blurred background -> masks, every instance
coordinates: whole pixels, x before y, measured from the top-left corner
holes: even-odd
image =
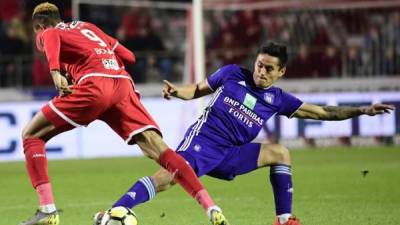
[[[306,101],[317,104],[348,105],[354,106],[381,102],[397,105],[397,110],[391,114],[372,118],[366,117],[340,122],[317,122],[305,120],[288,120],[284,118],[274,118],[267,124],[258,139],[274,142],[283,142],[292,147],[344,145],[400,145],[400,1],[386,0],[375,1],[351,0],[306,0],[302,1],[248,0],[201,0],[201,17],[202,29],[200,38],[193,30],[193,15],[195,10],[191,1],[167,0],[162,1],[138,0],[52,0],[60,9],[64,21],[79,20],[92,22],[117,39],[137,55],[137,64],[127,67],[143,97],[144,102],[159,123],[171,145],[177,144],[188,125],[194,121],[201,104],[191,103],[184,104],[180,101],[165,102],[159,98],[163,79],[178,83],[197,82],[194,56],[196,37],[204,40],[204,74],[199,75],[204,78],[223,65],[235,63],[252,69],[257,48],[269,40],[287,44],[289,52],[289,59],[286,75],[277,85]],[[9,159],[21,159],[19,133],[32,114],[56,94],[53,87],[46,61],[36,52],[30,19],[33,7],[42,1],[16,0],[0,0],[0,138],[8,141],[0,142],[0,158],[8,154]],[[79,141],[71,157],[86,157],[86,151],[92,144],[86,134],[96,132],[77,129],[71,136]],[[52,148],[55,155],[66,152],[64,144],[57,144]],[[72,141],[59,139],[54,142],[67,143]],[[116,148],[113,144],[102,148]],[[167,118],[165,108],[171,111]],[[104,134],[102,130],[95,134]],[[111,139],[104,142],[111,143]]]

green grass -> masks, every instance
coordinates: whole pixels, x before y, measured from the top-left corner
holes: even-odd
[[[352,148],[350,149],[339,149],[292,151],[294,179],[294,212],[302,221],[304,225],[360,225],[399,224],[400,206],[400,148]],[[50,161],[50,173],[58,207],[64,210],[61,219],[61,225],[91,225],[91,216],[98,210],[107,208],[129,187],[140,177],[152,174],[158,166],[147,158],[114,158],[109,159]],[[215,200],[224,210],[232,225],[271,225],[274,218],[273,198],[268,178],[268,169],[262,169],[250,174],[236,178],[232,183],[205,177],[202,180]],[[0,225],[14,225],[32,214],[37,206],[37,198],[28,180],[23,163],[0,163]],[[154,200],[135,209],[141,225],[205,225],[209,222],[200,207],[180,189],[177,185],[169,191],[161,194]],[[362,176],[363,169],[370,171],[366,177]]]

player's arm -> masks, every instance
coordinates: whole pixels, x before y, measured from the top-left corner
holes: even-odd
[[[129,50],[124,46],[118,42],[116,42],[114,48],[114,53],[126,64],[133,64],[137,61],[136,60],[135,56],[132,51]]]
[[[41,40],[41,43],[48,62],[50,73],[52,77],[55,87],[59,92],[60,96],[65,96],[72,93],[72,90],[69,89],[67,79],[61,75],[60,70],[60,37],[58,32],[54,29],[50,29],[43,32]]]
[[[55,87],[58,91],[60,96],[64,96],[68,95],[72,93],[72,90],[69,88],[67,78],[61,75],[61,73],[57,70],[51,70],[50,73],[52,77]]]
[[[96,29],[97,31],[102,33],[108,42],[112,47],[112,50],[116,56],[120,58],[124,63],[125,64],[133,64],[136,62],[136,58],[133,52],[128,49],[114,38],[108,35],[99,29],[98,29],[95,25],[93,29]]]
[[[173,97],[179,98],[185,100],[189,100],[201,97],[210,94],[214,92],[209,86],[207,80],[204,80],[197,84],[190,84],[181,86],[177,86],[173,84],[166,80],[164,80],[164,86],[162,92],[164,98],[169,100],[172,96]]]
[[[394,106],[390,105],[380,104],[376,104],[368,106],[358,107],[351,107],[329,106],[321,106],[305,103],[292,115],[295,117],[304,119],[325,120],[344,120],[350,118],[356,117],[362,115],[366,115],[373,116],[386,113],[390,113],[391,110],[394,110]]]

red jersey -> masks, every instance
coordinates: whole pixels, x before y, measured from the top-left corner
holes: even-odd
[[[46,29],[36,35],[36,45],[39,51],[45,52],[48,62],[50,70],[57,70],[67,72],[75,82],[79,82],[82,77],[92,76],[123,77],[125,78],[130,75],[125,71],[124,63],[135,63],[135,57],[133,53],[127,49],[116,40],[106,34],[96,26],[90,23],[79,21],[74,21],[70,23],[59,22],[55,27]]]

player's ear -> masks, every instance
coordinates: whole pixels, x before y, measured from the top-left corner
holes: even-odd
[[[283,67],[279,69],[279,77],[283,76],[284,75],[286,71],[286,67]]]

